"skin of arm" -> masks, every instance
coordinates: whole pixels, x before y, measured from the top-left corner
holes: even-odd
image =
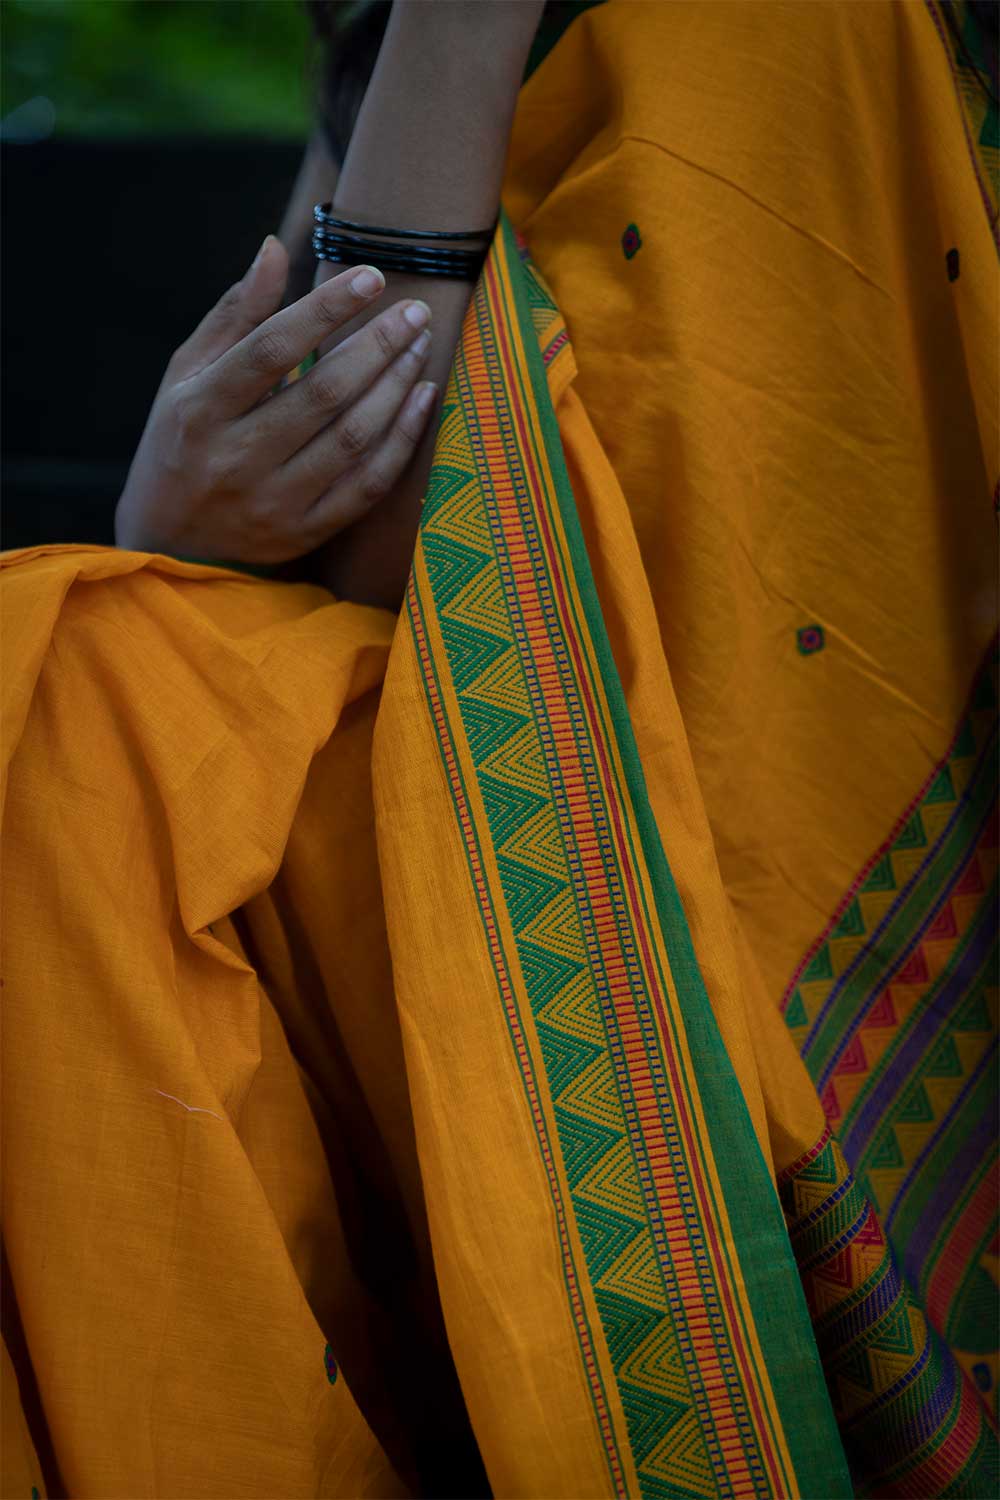
[[[495,219],[518,91],[545,0],[395,0],[379,55],[336,187],[333,210],[346,218],[407,228],[468,230],[488,227]],[[347,600],[398,609],[405,589],[417,530],[420,506],[433,455],[437,423],[435,413],[404,477],[372,513],[307,558],[305,575]],[[422,299],[432,310],[432,345],[423,375],[444,390],[474,285],[448,278],[388,272],[383,303],[407,296]],[[372,309],[338,331],[334,343],[342,341],[375,314]],[[317,285],[343,268],[320,262]]]
[[[336,190],[339,172],[320,129],[316,129],[309,141],[277,236],[288,250],[290,264],[288,284],[285,295],[285,305],[291,304],[309,291],[314,281],[315,262],[311,246],[312,211],[315,204],[332,200]]]

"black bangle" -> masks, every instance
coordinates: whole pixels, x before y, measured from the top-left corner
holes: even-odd
[[[367,262],[383,272],[396,272],[402,274],[436,275],[458,280],[476,282],[481,271],[482,262],[466,263],[445,262],[431,263],[415,263],[404,258],[380,256],[368,258]],[[357,264],[357,257],[353,254],[316,244],[313,248],[316,260],[346,265]]]
[[[316,259],[348,264],[366,261],[382,270],[446,276],[462,280],[477,280],[487,252],[446,251],[436,247],[423,250],[405,246],[393,247],[373,241],[357,240],[317,231],[313,234],[312,247]]]
[[[479,254],[457,253],[447,254],[433,248],[415,250],[408,247],[393,248],[370,241],[358,241],[329,234],[313,236],[313,252],[327,252],[330,258],[339,255],[358,263],[368,260],[378,264],[389,263],[397,268],[405,265],[418,269],[422,267],[443,269],[449,267],[464,273],[478,269],[486,256]]]
[[[481,239],[492,240],[496,227],[496,222],[485,230],[462,232],[440,231],[422,231],[388,228],[338,218],[331,215],[332,202],[314,205],[314,218],[317,224],[326,228],[359,231],[368,235],[389,236],[398,239],[462,240]]]
[[[313,232],[313,241],[337,248],[355,249],[360,260],[367,253],[377,254],[384,253],[396,256],[404,256],[419,260],[473,260],[485,257],[489,249],[485,245],[476,250],[461,248],[447,248],[439,245],[427,246],[417,246],[391,243],[367,238],[360,235],[340,234],[328,229],[322,229],[317,226]]]

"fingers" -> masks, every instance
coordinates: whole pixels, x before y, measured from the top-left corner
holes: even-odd
[[[383,291],[385,283],[381,273],[368,266],[354,266],[317,288],[286,309],[272,315],[218,359],[205,374],[211,378],[212,394],[223,416],[235,417],[251,410],[283,376],[287,375],[330,334],[351,320]]]
[[[176,351],[168,368],[172,380],[186,379],[206,368],[253,330],[280,306],[287,280],[289,265],[287,250],[275,236],[267,235],[254,261],[244,277],[227,291],[194,332]]]
[[[334,420],[351,412],[351,422],[340,429],[349,445],[352,432],[380,418],[378,430],[386,424],[416,376],[416,371],[399,358],[426,326],[430,311],[420,302],[402,301],[385,310],[316,363],[302,378],[282,390],[235,425],[245,427],[248,441],[264,464],[284,464]],[[381,390],[390,392],[408,369],[411,378],[390,412],[377,405],[365,419],[355,404],[389,367],[394,369],[393,380]],[[329,480],[311,492],[314,496]]]
[[[341,454],[333,455],[331,468],[340,469],[338,476],[303,514],[302,523],[303,538],[310,550],[320,546],[332,536],[357,520],[391,492],[410,463],[426,432],[436,404],[437,388],[433,382],[422,381],[410,390],[385,430],[349,468],[341,469]],[[325,434],[309,446],[315,447],[327,440]]]
[[[325,494],[342,474],[366,460],[375,448],[381,448],[385,434],[395,418],[399,416],[426,362],[431,340],[430,332],[425,330],[355,403],[349,406],[338,419],[329,424],[276,471],[276,478],[283,493],[305,513],[320,495]]]

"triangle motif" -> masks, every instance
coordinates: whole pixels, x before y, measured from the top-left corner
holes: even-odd
[[[621,1132],[570,1112],[563,1106],[556,1105],[554,1110],[565,1171],[572,1190],[607,1150],[621,1138]],[[593,1279],[598,1279],[598,1273],[593,1273]]]
[[[508,741],[526,723],[525,716],[465,694],[461,702],[462,719],[474,763],[478,767],[484,759]]]
[[[833,1079],[831,1079],[823,1091],[821,1097],[821,1102],[824,1113],[828,1121],[833,1124],[840,1120],[842,1113],[836,1093]]]
[[[824,943],[810,961],[802,977],[802,982],[810,982],[818,980],[832,980],[834,976],[828,945]]]
[[[497,854],[497,863],[501,878],[504,896],[515,935],[520,934],[530,921],[539,914],[550,901],[565,888],[565,883],[502,854]]]
[[[712,1469],[699,1417],[696,1411],[689,1409],[685,1416],[675,1423],[645,1460],[640,1474],[641,1500],[699,1500],[718,1494],[718,1480]]]
[[[465,475],[466,481],[427,513],[427,522],[420,536],[432,534],[453,539],[487,554],[494,552],[488,517],[485,513],[481,488],[473,471],[469,469]],[[436,465],[431,476],[432,483],[436,483]]]
[[[548,1085],[554,1099],[558,1098],[570,1082],[581,1074],[601,1051],[598,1046],[539,1022],[536,1026],[544,1060]]]
[[[477,700],[495,705],[507,711],[519,714],[526,720],[532,715],[532,708],[525,684],[519,656],[515,651],[486,669],[477,682],[475,691]],[[469,623],[467,612],[453,608],[452,614],[463,618]],[[507,634],[506,628],[495,632],[503,636]],[[529,753],[529,746],[522,746],[522,753]],[[532,739],[532,746],[537,745],[537,736]]]
[[[896,886],[891,860],[886,853],[873,867],[861,888],[863,893],[876,892],[884,892],[894,890]]]
[[[863,1073],[868,1070],[868,1063],[860,1035],[855,1034],[842,1054],[834,1070],[836,1075],[842,1075]]]
[[[562,955],[520,938],[517,943],[521,966],[533,1013],[537,1015],[549,1002],[582,968],[581,964]]]
[[[874,1029],[894,1027],[899,1023],[892,1000],[890,989],[887,987],[877,998],[871,1007],[863,1023],[865,1028]]]
[[[667,1397],[688,1405],[691,1399],[690,1388],[680,1351],[669,1319],[664,1318],[621,1364],[620,1373],[626,1379],[645,1388],[657,1390]]]
[[[876,1141],[874,1148],[867,1156],[867,1166],[869,1170],[875,1170],[887,1168],[901,1168],[903,1164],[903,1158],[894,1130],[889,1126]]]
[[[597,1282],[645,1227],[608,1209],[591,1203],[574,1192],[573,1202],[578,1230],[592,1280]]]
[[[892,1353],[913,1356],[915,1352],[914,1336],[906,1302],[900,1301],[891,1317],[879,1327],[878,1349]]]
[[[523,728],[501,744],[483,764],[483,768],[502,780],[531,789],[546,799],[552,794],[544,756],[534,724],[527,721]],[[488,678],[494,674],[487,672],[477,682],[477,698],[482,696]],[[515,660],[515,652],[510,652],[510,660]]]
[[[933,804],[939,802],[954,801],[956,795],[948,765],[944,763],[927,792],[923,800],[925,804]]]
[[[922,984],[928,982],[929,976],[925,957],[920,947],[917,947],[896,974],[893,982],[897,984]]]
[[[958,936],[957,924],[951,902],[947,901],[942,907],[924,934],[924,941],[952,940]]]
[[[785,1013],[785,1021],[788,1027],[793,1029],[808,1024],[808,1017],[801,992],[798,987],[793,993]]]
[[[920,1082],[905,1095],[901,1105],[895,1113],[895,1123],[906,1123],[923,1124],[930,1123],[935,1116],[925,1089]]]
[[[832,1186],[838,1181],[839,1173],[835,1154],[828,1147],[823,1150],[796,1175],[794,1181],[801,1182],[819,1183],[825,1186]]]
[[[536,868],[541,868],[562,879],[567,877],[566,853],[556,811],[548,799],[543,799],[544,806],[530,822],[523,825],[505,852],[510,857],[518,859]],[[572,926],[579,936],[580,924],[575,905],[570,894],[566,910],[558,917],[562,930],[559,941],[564,943],[566,926]],[[530,935],[544,942],[541,932],[537,930]],[[582,948],[582,937],[577,938]]]
[[[492,560],[488,555],[453,539],[429,531],[423,538],[423,554],[436,605],[439,611],[447,606],[466,584]]]
[[[503,846],[513,833],[535,814],[544,801],[538,794],[496,779],[480,771],[479,784],[494,845],[498,848]]]
[[[926,833],[919,812],[915,812],[910,818],[894,842],[893,850],[907,850],[925,847],[927,843]]]
[[[461,694],[474,683],[484,670],[510,649],[508,642],[487,632],[473,628],[461,621],[444,615],[440,620],[440,627],[446,650],[448,662],[456,691]]]
[[[551,1024],[585,1037],[603,1047],[607,1044],[603,1020],[589,969],[578,968],[564,983],[555,985],[538,1002],[537,1009],[533,997],[532,1010]],[[523,950],[532,946],[523,939],[518,944],[523,969],[526,963]],[[549,960],[556,955],[541,949],[545,960]],[[618,1109],[612,1105],[612,1115],[618,1118]],[[575,963],[569,954],[558,955]],[[530,995],[532,988],[530,978],[528,984]]]
[[[641,1465],[679,1419],[687,1413],[690,1404],[671,1401],[660,1393],[653,1393],[619,1379],[618,1388],[625,1413],[630,1445],[637,1465]]]
[[[523,938],[559,953],[583,965],[587,955],[573,891],[568,886],[562,894],[554,899],[524,931]],[[552,875],[564,870],[565,866],[537,858],[538,843],[528,838],[533,830],[526,828],[522,837],[512,838],[504,851],[508,856],[522,858],[529,847],[535,850],[537,862]]]
[[[961,1077],[964,1071],[952,1036],[947,1032],[936,1044],[928,1059],[923,1075],[928,1078],[954,1078]]]
[[[605,1050],[587,1072],[578,1079],[565,1094],[561,1102],[564,1109],[572,1109],[574,1113],[613,1129],[616,1134],[621,1134],[622,1107],[619,1089],[612,1062]]]
[[[630,1143],[623,1137],[615,1147],[604,1155],[577,1186],[579,1191],[592,1201],[639,1220],[644,1220],[647,1212]],[[613,1285],[621,1290],[620,1274],[622,1270],[622,1261],[615,1266]],[[662,1297],[662,1285],[654,1258],[652,1270]],[[652,1242],[648,1240],[649,1252],[652,1256]]]
[[[984,991],[980,990],[974,992],[961,1006],[951,1023],[953,1031],[991,1033],[993,1029]]]
[[[438,461],[434,463],[429,476],[424,496],[422,512],[422,523],[425,529],[437,510],[455,495],[467,484],[475,479],[474,472]],[[445,406],[442,416],[442,424],[446,419],[450,410]]]
[[[508,644],[513,644],[513,632],[499,572],[491,558],[491,565],[484,568],[468,580],[463,588],[453,598],[446,611],[441,612],[444,617],[461,622],[472,629],[507,640]]]
[[[854,899],[849,905],[840,918],[832,934],[832,938],[854,937],[863,935],[865,931],[865,926],[858,900]]]
[[[664,1320],[662,1314],[612,1290],[596,1287],[594,1293],[613,1368],[617,1372],[636,1349],[643,1344],[654,1328]]]

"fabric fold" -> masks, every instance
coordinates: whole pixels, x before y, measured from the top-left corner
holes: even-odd
[[[374,788],[387,921],[441,1301],[474,1426],[493,1484],[501,1493],[600,1493],[610,1479],[614,1493],[850,1494],[848,1480],[776,1191],[704,988],[688,928],[650,806],[645,780],[678,778],[667,757],[643,771],[594,588],[534,324],[545,284],[527,272],[506,219],[472,304],[448,391],[407,600],[412,639],[396,634],[374,742]],[[491,1326],[495,1365],[487,1377],[472,1335]],[[565,1431],[579,1432],[575,1474],[568,1476]],[[731,940],[720,885],[715,936]],[[551,1415],[542,1434],[531,1423],[544,1394]],[[577,1371],[554,1393],[552,1370]],[[482,1222],[493,1225],[488,1257],[481,1243]],[[415,879],[414,848],[426,850]],[[488,992],[498,1014],[483,1016]]]

